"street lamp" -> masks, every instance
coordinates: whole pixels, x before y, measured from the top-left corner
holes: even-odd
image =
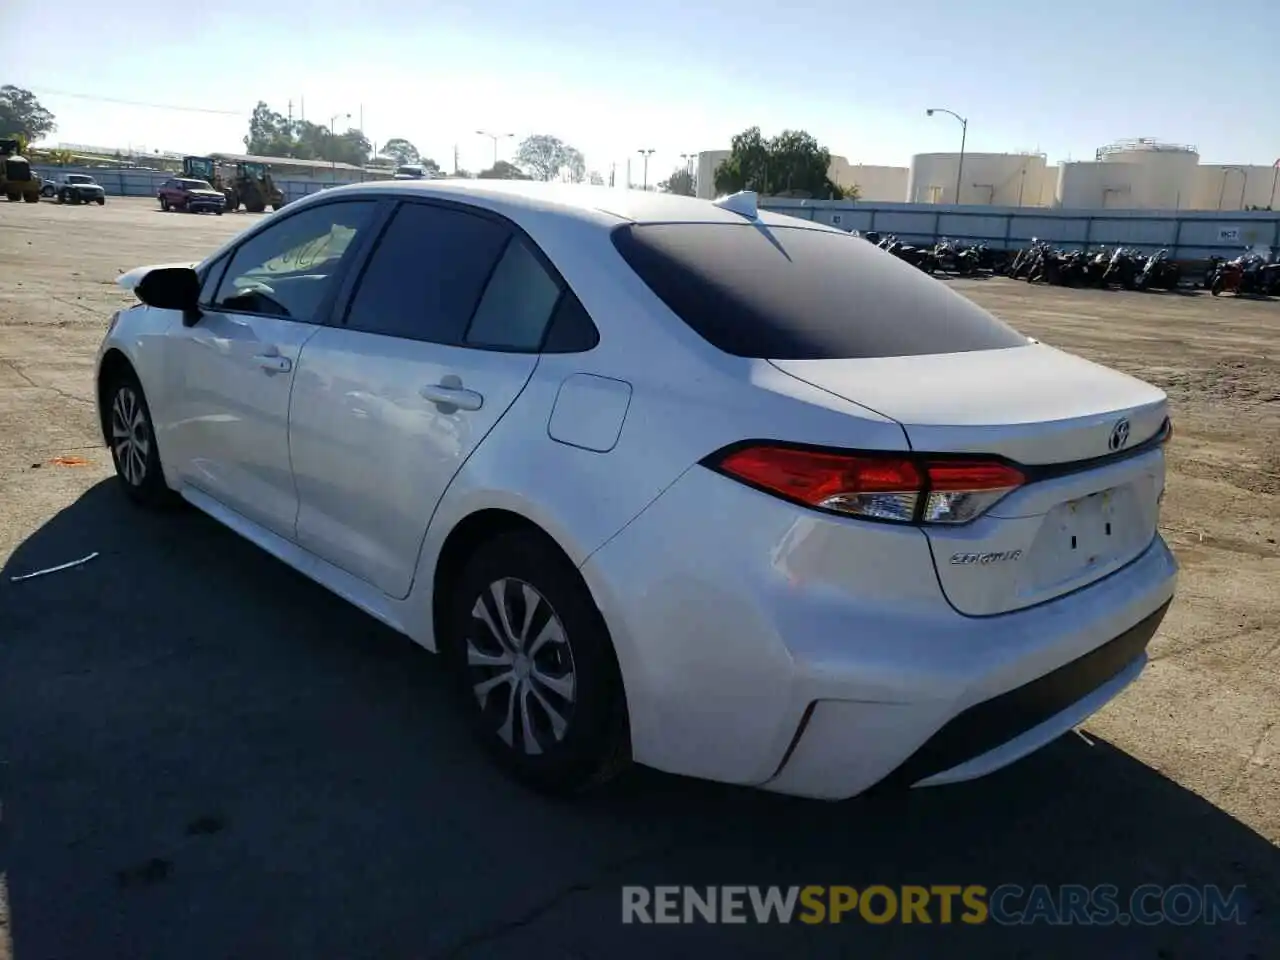
[[[1242,177],[1242,182],[1239,207],[1243,211],[1248,172],[1244,168],[1232,165],[1223,166],[1223,173],[1218,202],[1218,210],[1222,210],[1223,201],[1227,179],[1229,172],[1234,171],[1241,173]]]
[[[929,108],[925,111],[927,116],[931,117],[936,113],[944,113],[954,118],[962,124],[962,136],[958,164],[956,187],[956,205],[960,204],[960,195],[965,148],[967,133],[967,119],[952,111],[944,108]]]
[[[348,120],[352,117],[350,113],[332,115],[329,124],[331,136],[330,148],[331,154],[331,180],[336,181],[336,142],[335,121],[340,117]]]
[[[496,134],[481,130],[477,130],[475,134],[490,138],[493,144],[493,165],[495,168],[498,158],[498,142],[503,139],[515,137],[513,133],[502,133]]]
[[[696,172],[695,168],[698,157],[698,153],[683,153],[679,155],[685,162],[685,170],[689,178],[689,185],[692,190],[696,182]]]
[[[643,176],[643,190],[647,191],[647,170],[650,156],[656,151],[652,148],[642,148],[636,151],[644,157]]]

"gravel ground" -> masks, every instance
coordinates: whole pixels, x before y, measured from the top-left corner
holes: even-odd
[[[572,806],[532,797],[501,779],[469,744],[433,658],[193,511],[158,518],[129,509],[108,482],[112,471],[94,425],[91,360],[111,311],[127,301],[111,281],[123,268],[199,257],[258,217],[161,214],[151,202],[110,199],[105,208],[0,205],[0,792],[0,958],[281,957],[589,957],[834,955],[996,957],[1239,958],[1280,956],[1280,464],[1280,303],[1192,295],[1073,292],[992,279],[954,282],[961,291],[1042,340],[1134,372],[1169,391],[1177,418],[1163,526],[1184,567],[1179,596],[1152,647],[1153,663],[1136,684],[1074,736],[995,776],[967,785],[829,806],[641,772],[618,791]],[[621,884],[1005,884],[1245,884],[1244,924],[1086,927],[919,925],[625,927],[619,923]],[[8,577],[99,551],[81,569],[15,584]]]

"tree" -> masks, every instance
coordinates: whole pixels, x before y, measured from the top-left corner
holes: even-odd
[[[503,160],[498,160],[493,166],[480,172],[476,176],[480,179],[527,180],[532,179],[513,164]]]
[[[678,168],[665,180],[659,184],[659,189],[669,193],[686,196],[696,196],[696,182],[692,173],[686,168]]]
[[[758,127],[752,127],[732,139],[730,156],[715,171],[715,190],[721,194],[751,189],[763,195],[774,195],[785,192],[793,196],[828,198],[843,196],[843,190],[829,178],[830,154],[827,148],[820,146],[814,137],[803,131],[785,130],[774,138],[766,140]]]
[[[271,110],[264,101],[259,101],[255,107],[250,119],[249,132],[243,141],[248,152],[253,155],[272,156],[289,156],[287,149],[294,137],[294,132],[284,116]]]
[[[266,102],[259,101],[251,115],[248,134],[243,141],[248,153],[262,156],[338,162],[361,166],[367,163],[372,145],[360,130],[350,128],[342,134],[336,134],[327,126],[303,120],[291,121],[279,113],[272,110]]]
[[[5,85],[0,88],[0,135],[22,134],[29,142],[39,140],[57,129],[54,114],[42,105],[31,91],[12,85]]]
[[[394,159],[398,164],[417,164],[421,162],[421,156],[417,148],[408,140],[401,138],[392,138],[385,143],[382,149],[383,154]]]
[[[581,182],[585,175],[585,162],[582,153],[552,135],[538,134],[529,137],[522,141],[516,152],[516,162],[535,180],[549,181],[564,175],[574,182]]]

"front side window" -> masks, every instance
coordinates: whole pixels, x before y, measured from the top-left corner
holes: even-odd
[[[243,243],[236,251],[219,285],[213,308],[231,311],[260,313],[306,322],[320,322],[319,310],[332,290],[346,254],[359,234],[370,222],[375,205],[374,201],[349,201],[323,204],[285,217]]]

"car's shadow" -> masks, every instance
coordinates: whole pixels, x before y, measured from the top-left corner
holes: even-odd
[[[1105,743],[1071,737],[1002,773],[972,784],[827,805],[643,772],[607,794],[575,803],[555,803],[516,788],[493,770],[466,737],[437,660],[192,510],[155,515],[134,508],[103,481],[19,546],[0,577],[0,838],[16,957],[334,958],[467,957],[848,956],[1215,958],[1277,956],[1277,849],[1209,803]],[[1072,927],[920,924],[875,926],[849,917],[840,926],[621,926],[621,885],[639,884],[983,884],[1114,884],[1126,892],[1142,883],[1247,886],[1242,925]],[[99,556],[81,567],[15,583],[9,578],[93,553]]]

